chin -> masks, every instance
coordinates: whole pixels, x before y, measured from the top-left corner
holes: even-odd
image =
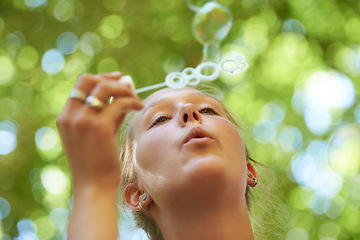
[[[191,181],[191,185],[196,184],[194,185],[199,185],[203,188],[209,185],[213,190],[217,185],[221,186],[226,183],[230,180],[229,171],[229,167],[226,161],[222,158],[218,156],[209,155],[207,156],[199,156],[195,157],[188,161],[184,167],[185,174],[189,181]]]

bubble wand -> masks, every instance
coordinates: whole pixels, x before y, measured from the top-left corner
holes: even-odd
[[[214,81],[220,76],[221,72],[233,73],[237,70],[247,70],[248,65],[242,55],[238,55],[231,59],[222,60],[219,64],[220,58],[220,43],[226,36],[230,30],[232,23],[232,16],[229,9],[216,2],[212,1],[203,4],[203,0],[198,0],[196,4],[193,0],[187,0],[187,3],[190,9],[196,12],[192,26],[194,35],[197,40],[204,45],[203,50],[203,62],[195,68],[188,67],[181,72],[172,72],[167,75],[164,82],[137,89],[135,91],[136,93],[140,93],[164,87],[168,87],[174,89],[180,89],[188,85],[191,86],[196,86],[202,81]],[[128,82],[133,84],[130,76],[123,76],[121,81]],[[200,2],[202,6],[198,6]]]

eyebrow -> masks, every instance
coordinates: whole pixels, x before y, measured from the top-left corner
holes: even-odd
[[[169,98],[172,98],[170,97],[165,97],[161,98],[161,97],[157,99],[152,102],[146,107],[142,110],[142,114],[140,115],[142,116],[151,108],[165,100]],[[212,97],[201,92],[194,92],[190,94],[192,94],[198,95],[199,96],[206,97],[212,99],[216,101],[217,100]]]

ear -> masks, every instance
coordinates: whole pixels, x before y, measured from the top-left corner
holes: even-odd
[[[247,173],[249,173],[258,180],[259,178],[259,176],[253,165],[252,165],[250,161],[247,160]],[[247,177],[247,184],[251,186],[254,184],[253,178],[252,180],[250,177]]]
[[[127,207],[132,210],[135,211],[139,211],[143,210],[139,207],[139,203],[141,203],[141,206],[145,209],[149,206],[152,201],[152,199],[149,195],[149,194],[144,191],[140,190],[137,184],[133,183],[129,183],[125,188],[124,193],[124,201]],[[146,199],[142,200],[141,198],[144,194],[148,194],[147,195]]]

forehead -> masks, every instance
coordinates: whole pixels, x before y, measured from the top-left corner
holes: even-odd
[[[151,107],[160,101],[166,101],[167,99],[171,100],[172,99],[174,100],[180,97],[194,96],[211,98],[211,97],[193,88],[188,87],[178,90],[173,89],[169,88],[166,88],[158,91],[152,94],[147,98],[143,102],[145,106],[144,111],[148,108]]]

